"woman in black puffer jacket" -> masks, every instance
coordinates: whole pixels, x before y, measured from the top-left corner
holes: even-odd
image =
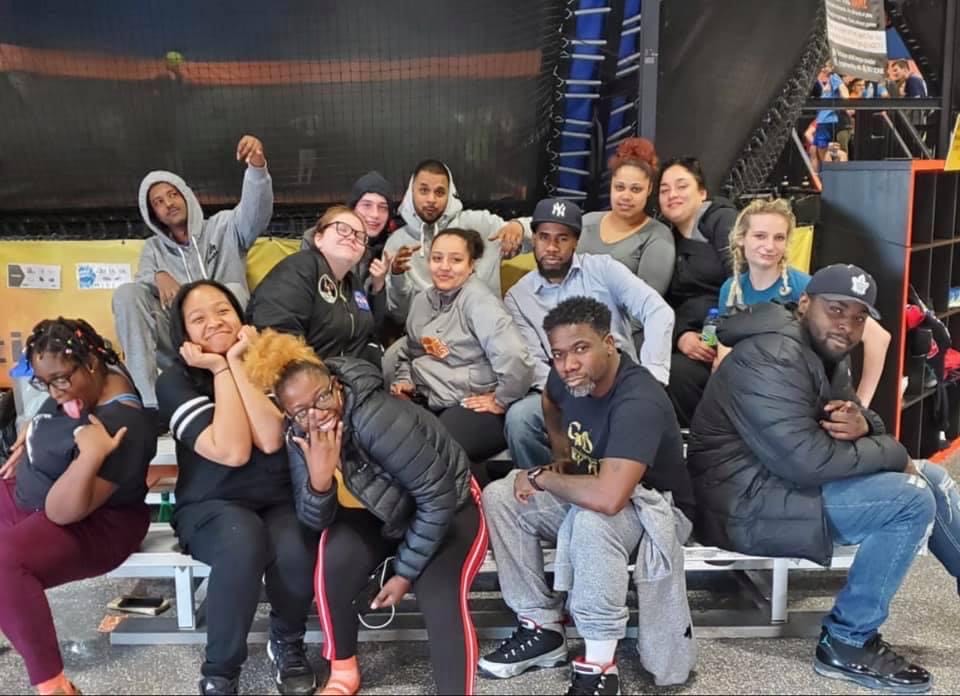
[[[487,550],[487,531],[479,504],[479,489],[470,476],[469,459],[431,413],[385,393],[380,371],[365,361],[343,357],[322,362],[300,338],[267,330],[250,346],[245,359],[245,368],[253,383],[273,392],[289,424],[287,446],[298,516],[304,524],[321,532],[316,579],[316,595],[324,636],[324,655],[331,663],[331,674],[323,693],[352,694],[360,688],[360,673],[356,657],[358,622],[357,607],[372,601],[372,608],[394,607],[412,588],[425,619],[438,693],[472,693],[478,647],[466,596]],[[370,575],[390,556],[393,574],[376,572],[386,582],[374,597],[363,594]]]

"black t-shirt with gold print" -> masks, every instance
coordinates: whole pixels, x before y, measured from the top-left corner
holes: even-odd
[[[619,458],[637,461],[648,466],[642,483],[661,492],[671,492],[675,503],[690,519],[694,519],[694,501],[691,482],[683,456],[682,438],[673,407],[663,387],[647,370],[621,353],[619,369],[613,387],[604,397],[574,397],[567,389],[555,369],[551,369],[547,384],[547,393],[552,402],[561,410],[563,427],[570,444],[571,457],[577,468],[576,473],[597,475],[603,458]]]

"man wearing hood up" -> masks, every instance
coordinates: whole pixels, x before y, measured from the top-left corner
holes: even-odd
[[[860,545],[844,586],[824,620],[813,663],[816,673],[871,688],[921,694],[931,687],[930,673],[894,651],[877,631],[887,618],[890,603],[921,547],[926,544],[951,575],[960,578],[960,494],[945,469],[926,461],[912,461],[905,447],[888,433],[879,415],[861,406],[851,385],[847,356],[861,341],[867,318],[881,319],[875,307],[877,288],[873,276],[857,266],[838,264],[820,269],[810,280],[796,310],[766,302],[721,320],[717,337],[732,349],[708,383],[692,423],[687,457],[697,504],[696,536],[700,542],[752,555],[808,559],[829,566],[835,545]]]
[[[144,244],[134,282],[122,285],[115,290],[112,301],[116,332],[125,354],[128,368],[147,408],[157,408],[155,389],[159,356],[161,364],[176,355],[169,342],[170,328],[166,309],[182,284],[201,279],[215,280],[227,285],[244,307],[249,298],[246,276],[246,252],[267,228],[273,212],[273,191],[261,141],[254,136],[244,135],[237,144],[236,159],[247,164],[240,202],[235,208],[219,212],[206,219],[196,196],[180,176],[166,171],[152,171],[144,177],[139,190],[139,208],[144,221],[155,235]]]
[[[401,204],[399,212],[406,224],[391,235],[386,244],[385,251],[392,260],[392,266],[387,278],[387,305],[390,316],[401,324],[405,322],[413,296],[432,285],[428,262],[431,242],[436,233],[449,227],[472,229],[480,233],[487,250],[476,265],[475,274],[482,280],[500,297],[500,258],[514,256],[520,250],[524,238],[530,239],[530,227],[517,220],[506,221],[489,211],[463,210],[449,167],[437,160],[425,160],[417,165]]]

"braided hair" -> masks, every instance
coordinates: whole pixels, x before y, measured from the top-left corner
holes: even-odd
[[[733,266],[733,274],[731,280],[731,286],[727,301],[727,308],[743,304],[743,292],[739,276],[750,269],[744,254],[744,241],[750,226],[750,217],[759,214],[773,214],[781,216],[787,222],[787,235],[786,240],[788,244],[796,225],[796,220],[788,201],[779,199],[756,199],[740,212],[730,233],[729,245]],[[781,278],[781,287],[778,293],[783,297],[790,296],[792,289],[789,284],[788,263],[785,253],[777,263]]]
[[[114,365],[120,362],[119,356],[108,341],[98,334],[94,328],[83,319],[68,319],[61,316],[55,319],[46,319],[36,325],[27,340],[25,350],[27,361],[31,363],[34,357],[45,353],[58,354],[78,364],[91,364],[91,358],[95,358],[101,366]]]

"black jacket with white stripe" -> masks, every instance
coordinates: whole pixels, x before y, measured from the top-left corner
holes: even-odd
[[[394,566],[396,573],[412,581],[419,576],[438,549],[456,512],[464,506],[471,496],[469,459],[431,412],[384,392],[381,372],[365,360],[338,357],[325,363],[344,387],[344,439],[341,460],[341,472],[345,486],[374,515],[384,522],[384,537],[401,539]],[[305,460],[299,447],[288,437],[287,448],[298,517],[306,526],[322,531],[334,522],[338,510],[337,483],[322,494],[311,489]]]

